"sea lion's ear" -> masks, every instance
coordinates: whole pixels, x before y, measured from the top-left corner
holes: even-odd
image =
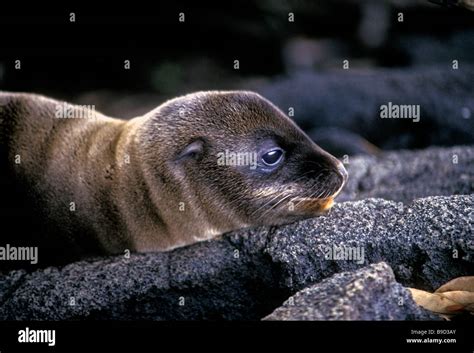
[[[201,138],[196,140],[192,141],[187,145],[184,148],[177,156],[176,159],[178,161],[188,159],[199,159],[202,154],[204,150],[204,142]]]

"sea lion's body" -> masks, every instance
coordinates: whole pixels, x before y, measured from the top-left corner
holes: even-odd
[[[315,145],[287,118],[273,105],[256,94],[245,92],[206,92],[186,96],[169,101],[144,116],[127,121],[107,117],[99,113],[36,95],[0,93],[0,153],[3,185],[10,193],[1,207],[5,210],[22,194],[17,210],[25,220],[34,214],[35,228],[29,238],[42,247],[80,256],[91,254],[120,253],[127,249],[131,251],[155,251],[166,250],[204,240],[234,229],[261,224],[276,224],[316,214],[327,207],[344,182],[340,163]],[[304,195],[294,177],[274,166],[261,165],[255,170],[242,167],[219,166],[216,162],[216,152],[231,149],[248,150],[257,145],[265,154],[274,142],[285,146],[286,159],[293,175],[304,175],[303,157],[308,159],[323,172],[306,171],[315,177],[306,183],[322,183],[321,188],[315,187],[313,195]],[[302,196],[295,210],[288,211],[272,201],[277,191],[289,200]],[[11,233],[10,241],[20,240],[23,235]],[[271,205],[271,213],[265,208],[265,204]],[[301,185],[302,191],[311,185]]]

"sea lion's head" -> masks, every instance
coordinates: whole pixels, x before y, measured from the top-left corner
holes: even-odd
[[[176,202],[183,202],[192,210],[198,222],[208,222],[208,228],[226,231],[248,225],[272,225],[290,222],[297,219],[315,216],[329,209],[347,179],[347,173],[341,162],[318,146],[290,119],[269,101],[255,93],[243,91],[224,92],[201,92],[174,99],[167,102],[149,114],[145,147],[149,154],[147,172],[160,174],[159,178],[176,197]]]

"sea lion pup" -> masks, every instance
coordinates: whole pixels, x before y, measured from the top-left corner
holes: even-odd
[[[170,100],[145,115],[128,121],[110,118],[86,108],[31,94],[0,93],[0,143],[4,165],[8,167],[10,179],[14,179],[15,199],[20,191],[24,191],[26,201],[19,206],[21,215],[25,215],[24,207],[32,205],[31,214],[36,215],[34,239],[40,246],[40,253],[45,246],[55,250],[55,256],[74,253],[79,255],[123,253],[127,249],[140,252],[168,250],[210,238],[238,228],[260,225],[275,225],[317,215],[332,206],[333,199],[343,187],[347,174],[341,162],[318,147],[297,125],[266,99],[255,93],[243,91],[215,92],[194,93]],[[14,239],[18,240],[19,235],[16,231]]]

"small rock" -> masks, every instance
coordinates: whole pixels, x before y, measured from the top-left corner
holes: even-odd
[[[302,290],[291,297],[281,306],[262,320],[435,320],[439,318],[416,305],[411,296],[409,291],[397,282],[391,269],[386,263],[381,262],[363,268],[357,271],[340,273]]]

